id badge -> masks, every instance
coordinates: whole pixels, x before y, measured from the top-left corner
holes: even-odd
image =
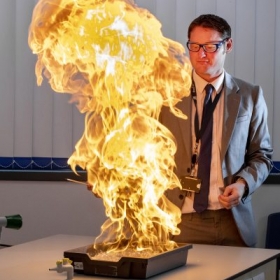
[[[189,191],[192,192],[199,193],[200,191],[201,183],[201,179],[195,178],[197,177],[183,176],[185,177],[181,177],[180,180],[183,190]]]

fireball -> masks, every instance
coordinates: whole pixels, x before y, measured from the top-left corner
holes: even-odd
[[[108,219],[102,226],[100,236],[96,238],[94,246],[107,251],[120,251],[130,248],[138,251],[149,250],[165,251],[173,248],[177,245],[170,239],[170,234],[179,234],[180,210],[165,198],[164,191],[181,185],[173,170],[175,166],[174,157],[176,150],[176,142],[173,135],[157,120],[162,106],[169,106],[171,111],[180,118],[187,118],[174,106],[184,97],[188,96],[191,83],[191,66],[184,52],[184,48],[178,43],[166,38],[162,35],[160,22],[148,11],[137,6],[131,1],[117,0],[40,0],[35,6],[29,32],[29,45],[37,59],[35,71],[39,86],[45,77],[54,91],[73,95],[71,100],[76,103],[81,113],[85,113],[85,130],[68,162],[73,170],[78,166],[86,170],[88,183],[92,185],[92,191],[103,199]]]

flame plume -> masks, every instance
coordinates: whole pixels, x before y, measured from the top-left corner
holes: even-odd
[[[164,195],[165,190],[181,185],[173,172],[176,147],[175,140],[172,135],[158,120],[161,107],[168,106],[177,117],[186,118],[175,106],[182,98],[188,96],[191,82],[190,75],[191,67],[182,46],[178,43],[164,37],[161,32],[161,25],[157,19],[146,10],[138,7],[130,0],[40,0],[34,9],[29,32],[29,46],[37,57],[36,69],[37,83],[41,85],[44,75],[49,81],[53,91],[72,94],[72,101],[76,103],[81,113],[85,113],[85,131],[68,161],[74,171],[77,165],[87,170],[88,182],[93,186],[92,191],[103,199],[108,219],[102,226],[101,234],[95,241],[96,248],[102,244],[102,249],[108,252],[124,250],[129,247],[135,250],[154,250],[165,251],[173,248],[177,245],[169,239],[169,234],[179,234],[177,225],[180,221],[180,210],[168,201]]]

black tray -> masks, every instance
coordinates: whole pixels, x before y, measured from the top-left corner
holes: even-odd
[[[92,245],[69,250],[64,252],[64,257],[73,261],[74,272],[87,275],[104,276],[124,278],[135,279],[145,279],[150,277],[170,270],[182,266],[186,265],[188,253],[188,250],[192,248],[192,245],[182,243],[178,244],[178,248],[165,252],[159,254],[148,258],[122,257],[117,262],[111,261],[97,260],[90,258],[89,250],[93,251]]]

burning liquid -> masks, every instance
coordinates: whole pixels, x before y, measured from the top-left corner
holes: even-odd
[[[48,79],[53,91],[72,94],[72,101],[76,103],[81,113],[86,113],[84,134],[75,147],[75,151],[68,161],[74,171],[77,165],[87,170],[88,182],[93,186],[92,191],[103,199],[108,219],[102,226],[100,235],[95,241],[95,247],[107,252],[124,250],[131,247],[134,251],[155,250],[165,251],[173,248],[177,245],[169,239],[170,234],[179,234],[177,225],[180,221],[180,210],[168,201],[164,195],[164,191],[181,185],[173,172],[176,147],[175,140],[169,131],[158,122],[161,106],[169,106],[171,111],[179,117],[186,118],[175,106],[182,98],[189,95],[191,67],[181,45],[162,36],[160,22],[146,10],[138,7],[128,0],[40,0],[34,10],[29,32],[29,46],[38,58],[36,65],[37,84],[41,84],[44,76]]]
[[[114,252],[110,251],[109,253],[105,252],[101,252],[93,256],[92,256],[89,254],[91,260],[106,261],[118,262],[121,258],[126,257],[135,258],[148,259],[154,256],[158,256],[157,255],[162,252],[150,251],[137,251],[130,249],[126,249],[125,251],[117,252],[119,251]]]

